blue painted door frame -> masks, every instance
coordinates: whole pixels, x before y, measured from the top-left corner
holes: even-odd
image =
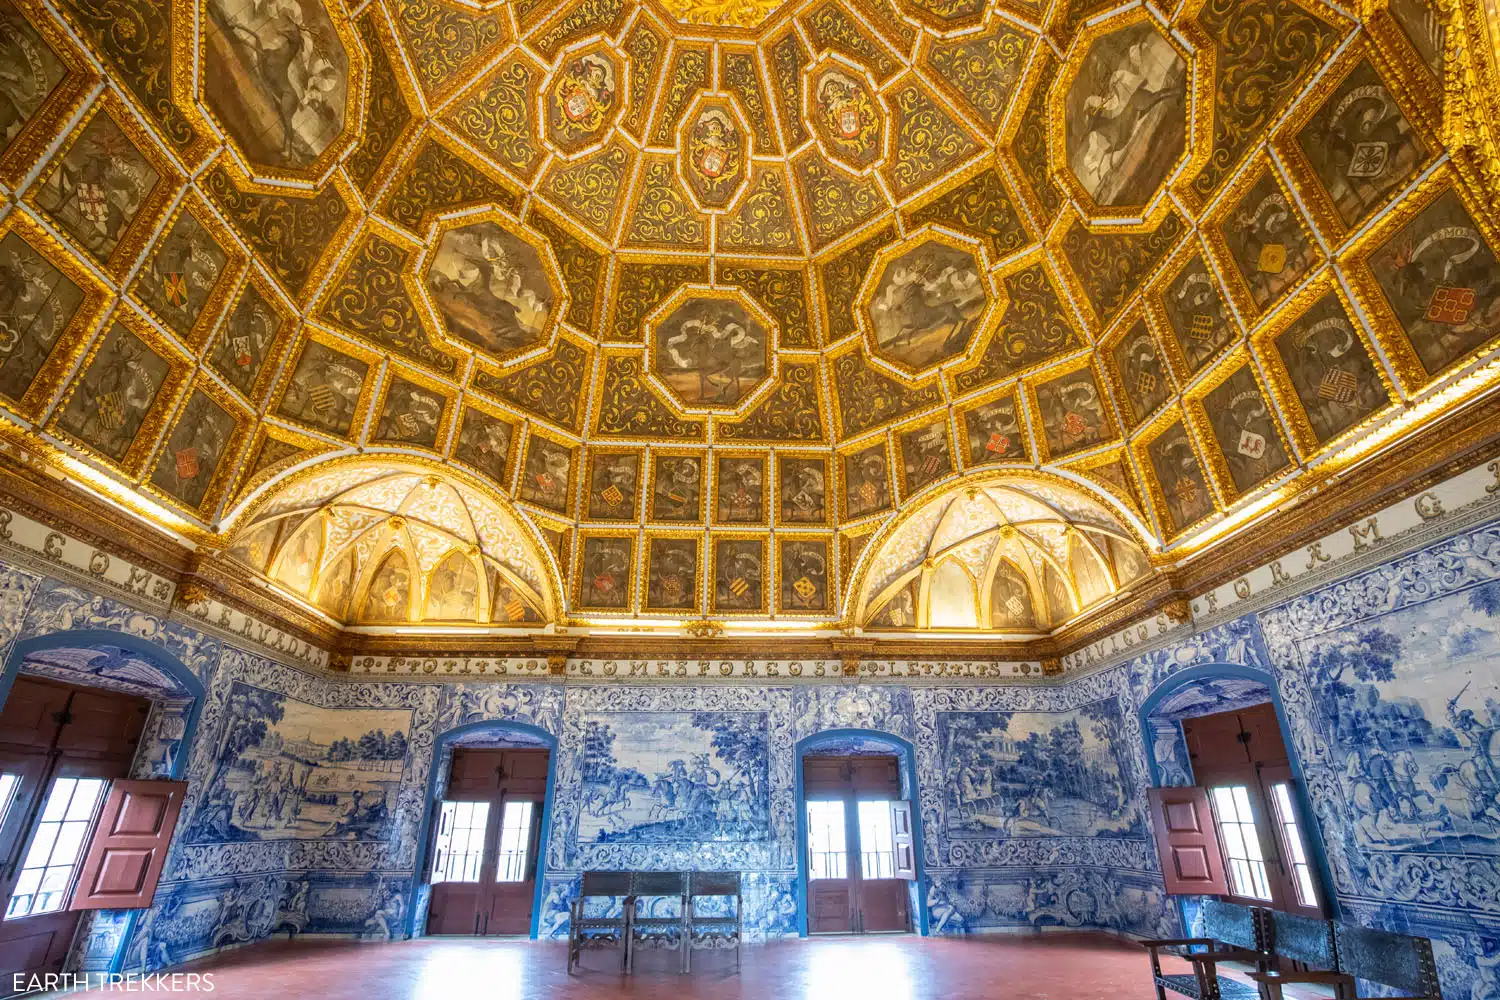
[[[1291,771],[1295,780],[1298,809],[1305,822],[1307,838],[1312,860],[1319,874],[1328,915],[1337,920],[1340,915],[1340,908],[1323,841],[1323,831],[1309,794],[1301,762],[1290,737],[1292,732],[1275,678],[1266,671],[1237,664],[1213,663],[1193,666],[1174,673],[1155,688],[1139,708],[1139,722],[1153,786],[1159,786],[1161,777],[1153,746],[1148,736],[1151,731],[1150,720],[1157,706],[1170,694],[1191,683],[1218,678],[1248,679],[1262,684],[1267,690],[1286,748]],[[1192,764],[1190,759],[1183,762],[1191,777]],[[1214,714],[1210,711],[1196,711],[1195,715]],[[1179,900],[1179,912],[1183,903]]]
[[[204,702],[204,688],[198,677],[174,655],[162,647],[129,634],[107,630],[68,630],[22,640],[13,645],[0,674],[0,707],[6,702],[22,664],[30,653],[62,648],[83,649],[110,646],[126,650],[140,656],[171,677],[181,688],[180,692],[161,692],[160,700],[178,701],[190,700],[178,752],[174,757],[169,777],[173,780],[183,780]],[[119,972],[142,910],[132,910],[108,966],[111,973]],[[80,673],[77,682],[81,686],[88,686],[89,674]]]
[[[446,731],[437,737],[433,746],[425,808],[418,839],[419,851],[407,902],[407,937],[418,937],[416,899],[419,888],[427,882],[431,860],[431,825],[443,799],[444,789],[438,787],[439,776],[444,770],[440,765],[466,739],[482,735],[503,737],[511,734],[526,737],[520,748],[534,747],[537,741],[544,743],[549,751],[546,787],[540,826],[530,937],[537,940],[544,897],[546,863],[551,830],[551,818],[557,762],[557,737],[545,730],[529,724],[499,720],[465,724]]]
[[[796,839],[798,870],[797,898],[798,932],[800,937],[808,937],[807,892],[808,888],[806,811],[803,772],[803,757],[826,745],[855,738],[888,747],[899,759],[903,792],[912,805],[913,848],[917,873],[916,931],[923,936],[928,935],[927,885],[923,860],[923,833],[915,749],[909,741],[889,733],[865,729],[832,729],[807,737],[797,743],[795,755]]]

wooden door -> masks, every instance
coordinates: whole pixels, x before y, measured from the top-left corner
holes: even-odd
[[[1224,894],[1237,902],[1270,906],[1322,918],[1323,890],[1310,857],[1315,829],[1301,815],[1297,803],[1301,797],[1291,773],[1288,752],[1273,705],[1264,703],[1246,708],[1183,721],[1183,727],[1197,784],[1209,790],[1229,878]]]
[[[538,865],[537,858],[549,760],[546,750],[458,750],[454,753],[447,796],[439,808],[434,837],[433,888],[426,931],[430,934],[518,935],[530,932]]]
[[[1228,891],[1222,854],[1206,789],[1194,787],[1149,788],[1148,799],[1167,894],[1220,894]]]
[[[810,933],[866,933],[910,930],[909,882],[916,877],[909,805],[900,802],[900,772],[897,757],[880,755],[851,757],[809,756],[804,758],[805,813],[808,831],[808,927]],[[839,845],[838,820],[842,821],[843,844]],[[843,848],[843,860],[836,859],[839,846]]]
[[[0,752],[18,776],[12,808],[0,823],[0,856],[6,860],[0,879],[6,917],[0,921],[0,981],[9,982],[13,974],[59,972],[76,929],[79,914],[68,906],[109,781],[126,777],[150,706],[146,698],[79,688],[30,677],[15,680],[0,716]]]
[[[187,788],[187,782],[154,780],[119,780],[112,782],[79,872],[70,909],[137,909],[151,906]]]

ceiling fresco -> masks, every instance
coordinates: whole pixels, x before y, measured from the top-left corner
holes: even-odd
[[[894,631],[933,626],[1044,633],[1279,504],[1491,385],[1500,309],[1496,222],[1475,157],[1453,153],[1451,15],[1420,0],[1205,0],[1113,6],[1089,0],[349,0],[0,0],[0,399],[8,429],[146,518],[234,557],[339,622],[779,617]],[[990,562],[885,581],[886,553],[917,511],[1023,496],[988,486],[1008,471],[1089,509],[1087,529],[1055,510],[1032,536],[1005,512],[987,522]],[[509,563],[454,526],[433,527],[462,558],[426,553],[401,506],[426,485],[436,475],[464,509],[487,503],[526,543]],[[378,516],[320,478],[350,456],[420,465]],[[971,614],[931,609],[928,594],[958,587],[958,572],[976,589]],[[368,553],[311,546],[363,523]],[[437,569],[455,595],[433,604]]]

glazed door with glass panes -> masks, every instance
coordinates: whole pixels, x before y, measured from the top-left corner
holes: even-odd
[[[537,852],[549,757],[546,750],[457,750],[454,754],[448,789],[435,823],[431,873],[432,893],[427,922],[428,934],[495,935],[522,935],[530,932],[537,872]]]
[[[78,871],[83,861],[98,814],[112,780],[126,776],[150,705],[146,700],[117,693],[77,688],[23,676],[15,681],[0,716],[0,890],[6,903],[0,922],[0,982],[10,982],[13,974],[59,972],[76,929],[79,914],[69,908]]]
[[[908,885],[915,877],[910,805],[900,799],[899,763],[894,756],[842,757],[809,756],[804,759],[804,788],[808,859],[808,929],[810,933],[866,933],[910,930]]]
[[[1185,720],[1183,724],[1196,783],[1206,790],[1223,858],[1229,898],[1241,902],[1323,917],[1322,890],[1312,857],[1309,837],[1317,835],[1301,814],[1298,791],[1274,708],[1267,703],[1240,710]]]

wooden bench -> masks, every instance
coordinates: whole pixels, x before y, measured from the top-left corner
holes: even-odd
[[[682,973],[690,971],[692,948],[735,948],[736,972],[740,966],[740,947],[743,935],[740,873],[736,872],[584,872],[579,895],[571,902],[567,970],[570,975],[580,965],[582,951],[587,948],[621,947],[623,971],[633,972],[635,953],[640,948],[680,949]],[[693,912],[693,898],[721,897],[732,901],[733,913]],[[589,900],[622,900],[617,916],[611,903],[605,904],[606,913],[586,913]]]
[[[1443,1000],[1430,940],[1339,923],[1332,926],[1334,961],[1328,971],[1306,971],[1262,970],[1251,976],[1267,989],[1270,1000],[1282,1000],[1284,985],[1301,983],[1331,985],[1338,1000],[1359,1000],[1357,979],[1404,991],[1397,1000]]]
[[[1150,951],[1154,982],[1159,1000],[1166,1000],[1166,990],[1196,1000],[1258,1000],[1260,992],[1256,986],[1217,974],[1217,962],[1236,961],[1252,964],[1258,972],[1268,972],[1270,959],[1269,922],[1261,909],[1207,899],[1202,905],[1203,937],[1147,940],[1141,943]],[[1162,973],[1159,950],[1166,947],[1207,948],[1200,952],[1184,952],[1181,956],[1193,964],[1193,973]]]

